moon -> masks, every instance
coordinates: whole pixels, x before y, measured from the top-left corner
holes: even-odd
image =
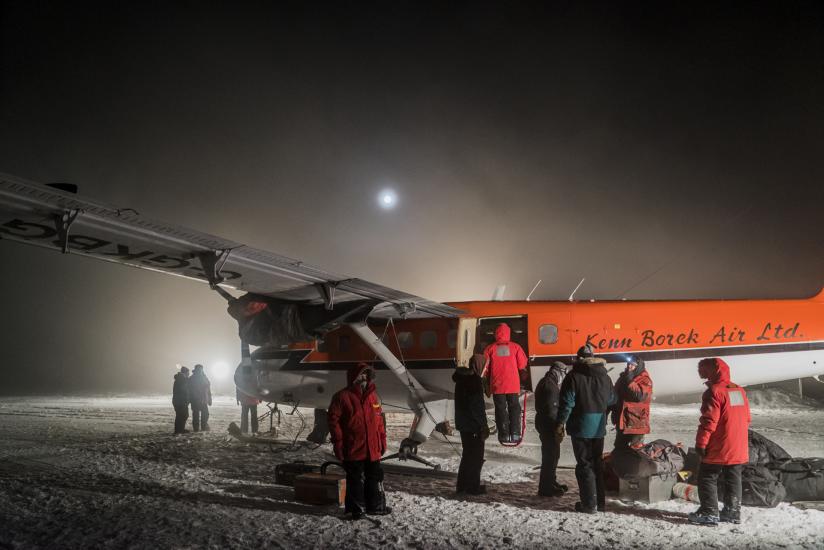
[[[385,209],[391,209],[395,207],[398,201],[397,195],[393,190],[385,189],[379,193],[378,198],[378,202],[381,207]]]

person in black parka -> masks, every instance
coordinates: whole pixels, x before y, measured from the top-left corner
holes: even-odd
[[[487,423],[483,384],[480,375],[483,371],[486,359],[482,354],[476,354],[470,360],[470,368],[457,368],[452,378],[455,383],[454,399],[455,405],[455,427],[460,433],[463,451],[459,467],[456,490],[458,493],[481,494],[487,489],[480,483],[480,475],[483,463],[485,441],[489,435]]]
[[[202,365],[198,364],[194,366],[194,371],[188,382],[189,390],[189,396],[192,412],[192,424],[194,432],[211,430],[208,423],[209,417],[209,408],[212,404],[212,396],[210,388],[210,382],[203,369]]]
[[[550,369],[538,383],[535,390],[535,405],[536,411],[535,426],[540,435],[542,460],[538,490],[538,496],[552,497],[561,496],[568,490],[568,486],[557,483],[556,470],[560,454],[561,439],[557,437],[555,429],[559,407],[560,389],[563,380],[566,375],[568,368],[565,364],[555,360]]]
[[[183,365],[179,372],[174,376],[173,393],[172,403],[175,410],[175,421],[174,434],[180,434],[188,432],[185,428],[188,417],[189,397],[188,383],[189,379],[189,369]]]

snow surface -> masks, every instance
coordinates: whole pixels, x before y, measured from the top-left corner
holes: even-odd
[[[168,396],[120,397],[48,397],[0,398],[0,548],[50,547],[67,548],[164,548],[243,547],[296,548],[593,547],[638,548],[821,548],[824,543],[824,511],[798,509],[786,503],[774,509],[744,508],[741,526],[695,527],[686,523],[686,515],[697,505],[676,499],[651,505],[608,500],[608,512],[591,516],[572,512],[577,495],[570,444],[564,441],[560,477],[572,490],[560,500],[535,497],[540,450],[537,436],[530,426],[523,446],[512,450],[488,441],[484,475],[490,491],[486,496],[456,497],[452,480],[387,474],[385,483],[393,515],[354,522],[342,520],[338,507],[309,506],[293,502],[291,488],[274,485],[274,468],[277,463],[296,460],[318,463],[331,458],[329,445],[317,447],[303,442],[304,432],[296,445],[256,445],[238,442],[226,435],[225,428],[240,415],[232,397],[218,397],[212,410],[212,432],[172,436],[173,413]],[[824,411],[778,391],[752,391],[754,428],[779,443],[794,456],[824,456]],[[698,416],[698,405],[654,405],[652,414],[654,433],[649,436],[692,444]],[[419,452],[448,470],[458,470],[459,438],[436,435]],[[408,430],[409,416],[389,415],[390,446],[397,445]],[[302,423],[298,415],[284,415],[278,437],[286,443],[297,437]],[[311,411],[299,411],[306,415],[307,431],[311,426]]]

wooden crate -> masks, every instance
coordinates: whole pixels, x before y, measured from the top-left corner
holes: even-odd
[[[327,505],[332,504],[343,505],[345,500],[346,488],[346,476],[342,474],[325,474],[312,472],[295,476],[294,483],[295,499],[300,502],[311,504]]]

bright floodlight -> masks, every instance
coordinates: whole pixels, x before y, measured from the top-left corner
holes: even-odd
[[[220,361],[214,363],[211,369],[211,375],[217,380],[225,380],[229,376],[230,372],[229,366],[226,362]]]
[[[397,195],[393,191],[389,190],[383,190],[379,195],[378,200],[381,207],[385,209],[392,209],[397,203]]]

